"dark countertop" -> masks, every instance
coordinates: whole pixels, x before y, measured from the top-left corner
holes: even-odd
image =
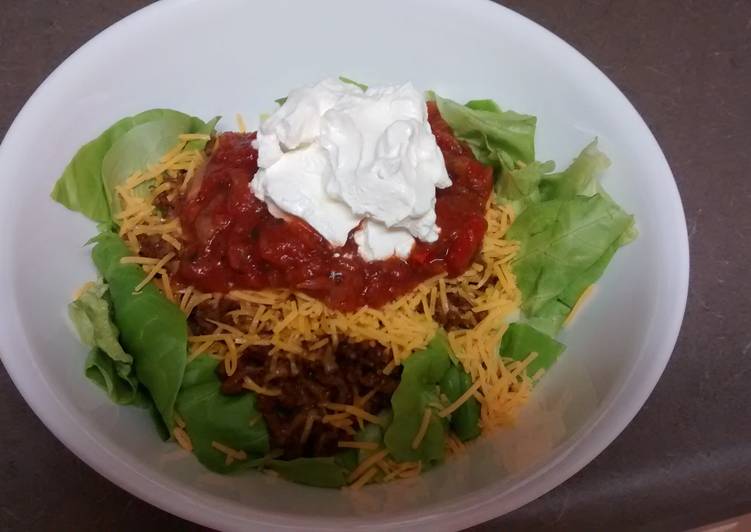
[[[660,530],[680,530],[751,511],[751,385],[751,290],[748,271],[751,256],[751,1],[645,0],[628,1],[586,0],[512,0],[501,2],[544,25],[583,52],[625,92],[653,130],[674,171],[685,206],[691,246],[691,286],[683,329],[669,366],[643,410],[617,440],[584,470],[544,497],[476,530]],[[137,499],[96,474],[61,445],[30,411],[0,366],[0,530],[140,530],[200,530]],[[94,34],[145,4],[147,0],[3,0],[0,21],[0,137],[25,101],[51,70]]]

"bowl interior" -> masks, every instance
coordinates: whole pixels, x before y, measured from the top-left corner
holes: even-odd
[[[239,528],[252,522],[273,526],[358,526],[457,528],[509,511],[554,487],[598,454],[628,423],[651,391],[672,350],[684,308],[688,267],[685,221],[670,170],[647,127],[620,92],[598,70],[556,37],[512,12],[486,2],[395,0],[365,3],[344,0],[256,2],[242,0],[174,1],[154,4],[103,33],[65,62],[35,94],[10,130],[0,152],[1,241],[5,250],[0,285],[9,297],[0,327],[3,361],[29,403],[55,434],[93,467],[136,494],[175,513],[220,528]],[[115,407],[81,375],[85,354],[66,321],[66,306],[77,286],[96,275],[83,243],[96,232],[93,224],[49,200],[52,185],[78,147],[118,118],[154,107],[170,107],[203,117],[224,115],[220,127],[230,130],[239,111],[251,125],[291,88],[340,74],[371,84],[406,81],[454,99],[495,98],[501,106],[538,116],[538,159],[554,159],[563,167],[595,136],[613,163],[603,182],[613,197],[637,218],[640,237],[617,254],[590,301],[562,336],[569,349],[540,385],[516,426],[470,445],[468,453],[416,479],[352,492],[305,488],[257,473],[226,478],[208,473],[173,444],[159,442],[144,411]]]

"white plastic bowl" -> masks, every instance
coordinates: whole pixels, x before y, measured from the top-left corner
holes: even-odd
[[[0,348],[6,368],[27,402],[56,436],[97,471],[134,494],[166,510],[211,527],[233,530],[261,527],[266,530],[306,527],[321,529],[455,529],[481,522],[521,506],[560,484],[600,453],[627,425],[652,391],[673,349],[685,307],[688,278],[687,234],[680,199],[669,167],[650,131],[624,96],[599,70],[557,37],[515,13],[485,1],[435,0],[324,1],[166,0],[142,10],[97,36],[60,66],[33,95],[8,132],[0,150],[0,248],[3,252],[0,285],[5,301],[0,316]],[[95,275],[84,243],[95,231],[94,224],[54,203],[47,197],[56,178],[78,147],[120,117],[162,105],[205,117],[224,113],[229,129],[236,111],[251,121],[291,88],[339,73],[369,83],[412,81],[418,86],[458,100],[490,96],[507,108],[538,115],[538,157],[564,164],[596,135],[614,163],[604,179],[607,189],[637,220],[640,238],[618,253],[599,285],[596,295],[563,336],[569,350],[545,378],[517,426],[472,444],[467,454],[416,479],[351,493],[302,487],[260,474],[226,477],[210,474],[173,444],[160,442],[143,411],[113,406],[82,374],[84,351],[67,325],[66,306],[75,288]]]

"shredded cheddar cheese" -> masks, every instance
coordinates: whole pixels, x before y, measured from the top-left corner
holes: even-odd
[[[371,455],[361,462],[349,476],[348,479],[350,483],[356,480],[378,462],[384,458],[388,455],[388,450],[384,449]]]
[[[221,443],[216,441],[211,441],[211,447],[224,454],[229,458],[236,460],[247,460],[247,455],[244,451],[231,448]]]
[[[277,396],[281,394],[281,390],[275,390],[269,389],[259,385],[253,381],[249,376],[245,376],[243,380],[243,387],[261,395],[273,396]]]
[[[423,415],[418,431],[415,436],[411,444],[412,449],[418,449],[427,432],[432,416],[433,411],[432,408],[426,408]]]
[[[469,400],[480,387],[483,381],[478,380],[459,397],[458,399],[438,413],[438,416],[442,418],[448,417],[450,415],[464,404],[468,400]]]

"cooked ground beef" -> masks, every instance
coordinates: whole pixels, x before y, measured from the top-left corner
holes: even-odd
[[[216,329],[216,324],[209,321],[222,322],[227,319],[227,313],[240,307],[237,302],[227,297],[222,297],[218,299],[213,298],[198,304],[188,318],[188,324],[192,334],[195,335],[212,334]]]
[[[436,322],[440,324],[448,331],[459,329],[469,329],[473,328],[487,315],[486,311],[475,313],[472,312],[472,304],[459,294],[449,293],[447,296],[449,309],[446,313],[440,304],[436,305],[435,312],[433,318]]]
[[[178,200],[179,196],[175,194],[171,201],[167,191],[161,193],[154,198],[153,204],[163,217],[169,220],[176,218],[178,214],[177,209]]]
[[[244,351],[232,376],[227,376],[222,363],[217,371],[222,381],[222,391],[227,394],[244,393],[243,381],[246,376],[267,388],[282,391],[278,396],[257,395],[257,405],[268,426],[272,448],[282,450],[286,459],[304,456],[328,456],[338,452],[337,441],[353,439],[347,432],[320,421],[323,416],[331,413],[320,405],[329,402],[351,404],[356,396],[362,397],[373,390],[377,390],[363,407],[366,411],[376,414],[389,405],[390,399],[399,382],[400,368],[395,369],[389,376],[382,373],[391,358],[390,351],[374,342],[350,342],[344,341],[332,352],[324,353],[322,357],[309,360],[297,357],[293,360],[280,356],[272,357],[264,347]],[[302,441],[306,421],[311,413],[316,419],[306,440]]]
[[[169,253],[175,251],[173,246],[161,238],[161,236],[157,234],[153,234],[149,235],[145,234],[141,234],[137,236],[139,244],[140,250],[139,252],[140,256],[161,259]]]

